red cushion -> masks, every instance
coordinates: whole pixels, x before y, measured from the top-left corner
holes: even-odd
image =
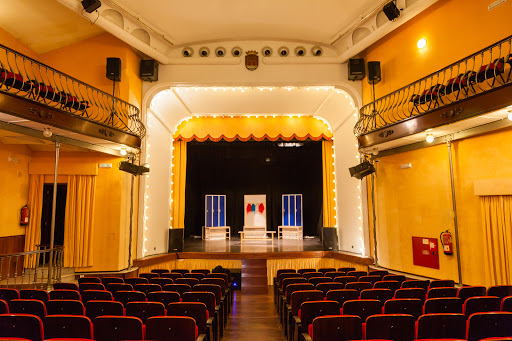
[[[310,324],[308,327],[308,333],[312,338],[313,336],[313,324]]]

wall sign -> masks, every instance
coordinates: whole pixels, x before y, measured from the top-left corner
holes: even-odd
[[[416,237],[412,237],[413,255],[413,264],[416,265],[435,269],[439,269],[438,239],[436,238]]]

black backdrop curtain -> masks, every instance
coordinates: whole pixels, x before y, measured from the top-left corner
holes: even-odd
[[[238,236],[237,232],[243,229],[244,221],[244,195],[257,194],[265,194],[267,199],[267,229],[276,231],[281,222],[282,194],[303,194],[303,219],[304,235],[317,235],[317,226],[322,213],[322,141],[303,141],[302,147],[277,147],[281,141],[273,142],[268,141],[200,142],[187,142],[187,164],[185,206],[185,236],[195,235],[200,237],[202,228],[205,224],[205,195],[213,194],[226,195],[226,225],[231,227],[232,236]]]

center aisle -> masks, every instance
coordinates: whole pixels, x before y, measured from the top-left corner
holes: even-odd
[[[243,294],[239,291],[234,291],[234,300],[232,313],[227,328],[221,341],[238,341],[242,340],[261,341],[286,341],[275,308],[272,289],[268,289],[268,294],[262,294],[258,295],[252,294]]]

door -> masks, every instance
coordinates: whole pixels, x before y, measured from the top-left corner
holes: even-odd
[[[41,221],[41,238],[40,245],[50,245],[51,231],[52,205],[53,199],[53,192],[54,184],[44,184],[43,191],[43,197]],[[64,230],[65,214],[67,190],[67,184],[57,184],[57,192],[56,209],[55,222],[54,241],[54,245],[62,246],[64,241]]]

